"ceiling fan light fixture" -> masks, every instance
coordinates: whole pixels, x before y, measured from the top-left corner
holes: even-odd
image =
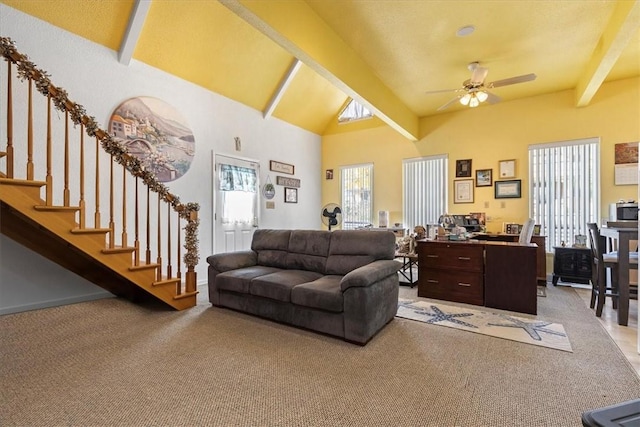
[[[459,102],[463,105],[465,106],[469,105],[471,98],[472,100],[472,95],[468,93],[461,97]]]
[[[476,94],[477,99],[478,97],[479,102],[485,102],[488,98],[488,94],[484,91],[478,91]]]
[[[469,102],[469,107],[473,108],[477,107],[480,103],[480,102],[477,96],[476,97],[474,93]]]

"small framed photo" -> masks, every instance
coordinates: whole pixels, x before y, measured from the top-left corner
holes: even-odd
[[[463,180],[458,180],[454,181],[454,203],[474,203],[474,179],[465,179]]]
[[[456,160],[456,177],[472,177],[471,173],[472,160],[470,159],[466,159],[464,160]]]
[[[508,178],[514,178],[516,175],[516,162],[515,158],[510,160],[503,160],[499,161],[499,179]]]
[[[285,194],[285,198],[284,202],[287,203],[297,203],[298,201],[298,192],[297,188],[286,187],[284,188]]]
[[[537,235],[536,236],[540,235],[541,231],[541,224],[535,224],[534,227],[533,231],[533,235]]]
[[[334,174],[333,169],[327,169],[325,172],[325,179],[328,180],[332,180]]]
[[[481,187],[492,186],[493,183],[492,178],[492,169],[478,169],[480,170],[476,170],[476,184],[475,182],[476,187]]]
[[[495,199],[506,198],[521,198],[521,180],[508,180],[504,181],[495,181]]]

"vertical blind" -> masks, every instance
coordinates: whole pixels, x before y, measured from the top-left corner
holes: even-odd
[[[553,246],[559,246],[563,241],[568,245],[573,244],[576,235],[587,235],[587,222],[599,223],[600,189],[599,138],[585,139],[544,144],[529,145],[530,214],[535,223],[541,225],[541,234],[546,235],[546,251],[551,252]]]
[[[403,160],[403,219],[404,227],[411,229],[417,225],[436,224],[440,215],[447,212],[448,194],[448,155],[436,155],[420,158]]]
[[[341,168],[341,189],[343,229],[353,229],[372,225],[373,207],[373,164],[364,164],[362,165],[346,166]]]

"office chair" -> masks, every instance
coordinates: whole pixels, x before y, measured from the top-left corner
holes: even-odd
[[[532,234],[533,236],[534,226],[534,220],[530,218],[525,222],[525,223],[520,233],[519,240],[518,242],[521,244],[527,244],[531,242]]]

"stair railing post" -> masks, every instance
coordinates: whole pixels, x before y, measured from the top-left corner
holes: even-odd
[[[14,178],[14,158],[13,135],[13,109],[12,86],[12,63],[8,60],[8,64],[7,107],[7,146],[6,151],[7,155],[6,170],[7,178]]]
[[[80,189],[79,187],[80,196],[79,209],[80,207],[79,216],[79,225],[80,229],[84,229],[86,225],[85,220],[85,199],[84,194],[85,178],[84,174],[85,160],[84,133],[84,125],[80,123]]]
[[[110,157],[110,190],[109,194],[110,204],[110,211],[109,230],[110,228],[109,237],[109,248],[112,249],[115,247],[115,234],[114,211],[114,183],[113,164],[114,166],[113,153]]]
[[[33,83],[31,77],[28,80],[28,97],[27,140],[27,170],[26,168],[27,176],[27,180],[34,180],[33,148],[33,100],[32,89]]]
[[[51,111],[51,96],[52,95],[48,94],[47,99],[47,112],[46,157],[46,195],[45,202],[46,206],[52,206],[53,202],[53,178],[51,168],[52,170],[52,134]]]
[[[162,250],[161,240],[162,242],[161,221],[161,196],[158,192],[157,211],[157,252],[158,250],[157,257],[157,261],[156,261],[158,265],[157,270],[157,281],[162,281],[162,258],[161,254]]]
[[[140,262],[140,252],[139,229],[139,190],[138,188],[139,178],[137,175],[135,178],[135,228],[134,232],[135,236],[134,239],[134,266],[139,266]]]
[[[172,278],[172,258],[171,254],[173,249],[171,245],[171,204],[167,202],[167,264],[166,275],[167,279]]]
[[[95,165],[96,163],[95,172],[95,202],[94,225],[95,229],[101,228],[100,200],[100,176],[99,155],[100,149],[99,144],[99,140],[96,136],[95,153]]]
[[[150,189],[147,185],[147,192],[146,203],[147,207],[146,226],[146,241],[145,264],[151,264],[151,259],[150,238],[151,228],[150,197]]]
[[[121,244],[124,249],[128,244],[127,225],[126,194],[126,190],[127,186],[126,185],[127,171],[125,166],[123,164],[122,187],[122,233],[121,238],[122,242]]]
[[[64,179],[63,202],[64,206],[70,206],[70,200],[69,177],[69,117],[69,113],[65,109],[65,127],[64,150]]]

